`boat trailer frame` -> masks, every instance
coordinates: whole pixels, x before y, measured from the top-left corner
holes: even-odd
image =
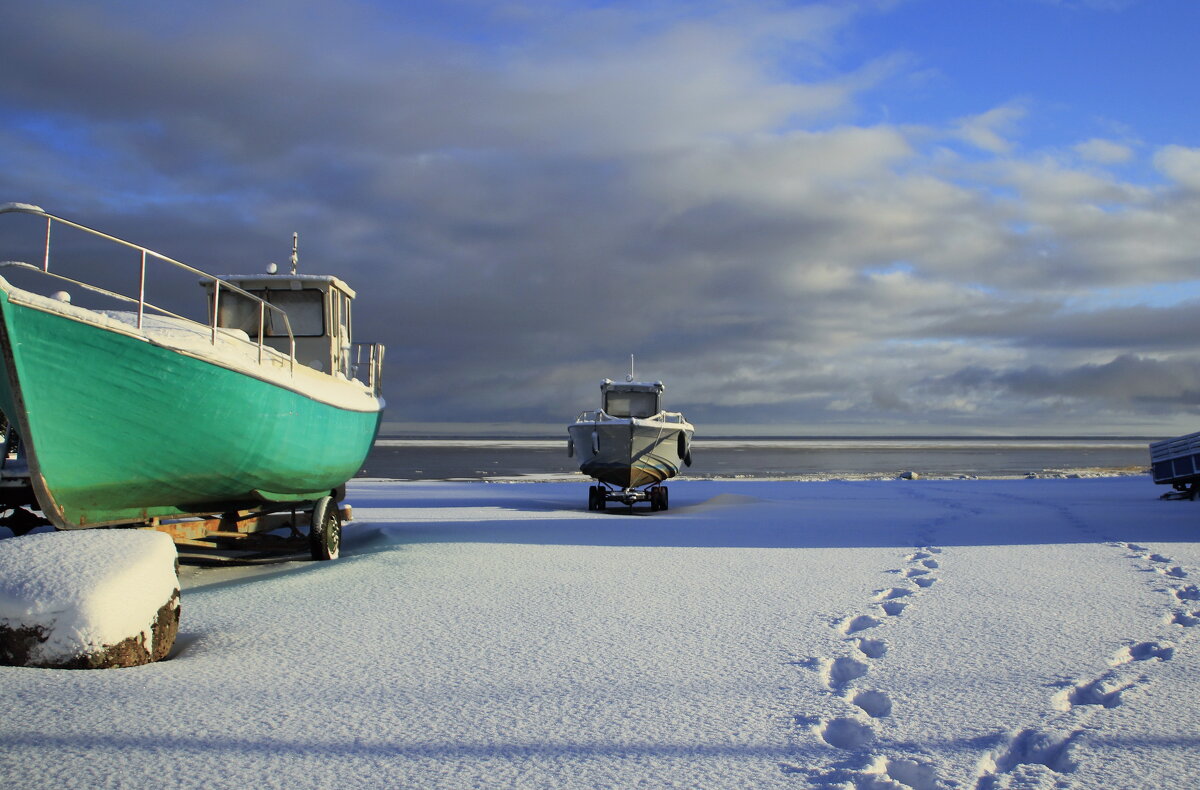
[[[269,554],[273,556],[309,553],[314,560],[335,559],[340,554],[341,526],[353,518],[352,505],[335,503],[332,496],[309,502],[300,502],[220,513],[183,514],[169,518],[153,517],[146,522],[100,528],[149,529],[167,534],[186,557],[212,562],[254,561],[261,558],[240,557],[223,554],[204,554],[203,550],[227,552],[231,551]],[[0,504],[0,525],[9,528],[16,537],[40,526],[46,526],[51,523],[32,507]],[[282,529],[290,530],[287,535],[271,534]],[[318,511],[322,511],[323,521],[317,521]]]
[[[588,502],[588,509],[592,511],[604,511],[608,502],[618,502],[627,506],[632,510],[635,503],[649,502],[651,512],[668,510],[669,506],[668,487],[658,482],[649,484],[640,488],[621,488],[600,482],[589,487]]]

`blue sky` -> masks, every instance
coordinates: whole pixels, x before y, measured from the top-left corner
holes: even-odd
[[[1200,425],[1200,129],[1191,38],[1200,27],[1200,5],[1179,0],[865,0],[845,2],[306,2],[216,0],[201,5],[55,0],[5,9],[6,46],[0,54],[0,199],[35,202],[56,213],[126,235],[203,268],[252,270],[287,256],[292,231],[300,231],[303,266],[335,272],[360,289],[356,332],[389,345],[389,421],[558,423],[593,405],[597,380],[623,374],[629,353],[638,354],[640,373],[667,381],[669,402],[698,424],[803,433],[1174,433]]]
[[[1099,137],[1184,145],[1196,143],[1196,133],[1186,121],[1200,94],[1193,76],[1196,63],[1194,33],[1200,23],[1200,5],[1183,1],[1104,3],[1060,3],[1031,0],[975,0],[965,3],[918,0],[865,16],[846,37],[855,51],[905,53],[912,61],[906,72],[912,90],[885,88],[879,102],[897,122],[943,120],[979,113],[979,108],[1021,103],[1030,107],[1023,142],[1030,147],[1069,146],[1084,138]]]

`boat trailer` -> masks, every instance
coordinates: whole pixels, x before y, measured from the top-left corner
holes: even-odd
[[[631,509],[636,502],[649,502],[651,512],[668,510],[669,504],[669,498],[667,485],[655,484],[642,489],[628,488],[623,489],[601,483],[589,487],[588,502],[588,510],[593,511],[604,511],[609,502],[616,502],[626,505]]]

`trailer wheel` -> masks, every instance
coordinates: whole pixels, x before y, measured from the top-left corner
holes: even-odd
[[[660,492],[659,499],[659,510],[665,511],[669,509],[669,490],[665,485],[659,488]]]
[[[595,511],[597,508],[596,499],[597,501],[596,492],[596,486],[590,486],[588,490],[588,511]]]
[[[342,527],[340,513],[337,503],[330,495],[317,500],[313,508],[309,536],[310,548],[312,559],[318,561],[338,559],[340,552],[341,529]]]

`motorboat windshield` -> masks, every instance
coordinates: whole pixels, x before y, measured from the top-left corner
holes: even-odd
[[[660,397],[664,387],[658,382],[652,384],[634,383],[617,384],[606,379],[603,383],[603,411],[611,417],[620,418],[648,418],[661,412]]]
[[[606,393],[604,411],[613,417],[626,418],[649,418],[658,412],[658,398],[656,393],[642,392],[626,392],[615,391]]]

